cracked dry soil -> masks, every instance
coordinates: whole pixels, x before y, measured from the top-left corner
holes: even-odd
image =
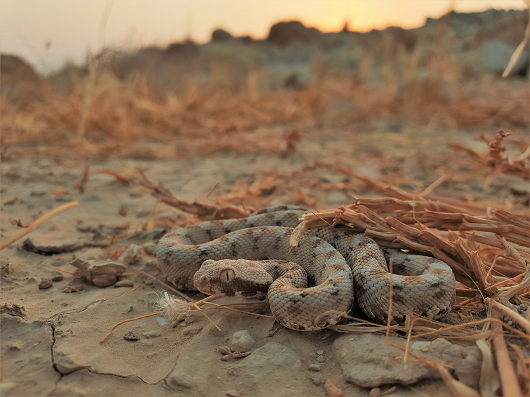
[[[157,294],[164,290],[162,285],[141,274],[126,276],[126,286],[100,288],[73,276],[76,269],[70,264],[74,258],[93,260],[106,258],[106,249],[95,244],[120,231],[124,224],[141,225],[153,209],[154,199],[139,187],[124,186],[107,175],[96,175],[90,178],[86,192],[81,195],[73,187],[80,177],[84,163],[72,161],[33,158],[0,164],[3,178],[1,224],[2,240],[13,233],[12,219],[21,219],[27,223],[64,202],[79,200],[78,206],[52,219],[30,234],[31,244],[18,241],[0,252],[2,309],[1,317],[1,370],[0,395],[12,396],[327,396],[325,383],[328,378],[347,396],[367,396],[375,386],[384,391],[396,384],[393,396],[428,395],[448,395],[449,391],[436,373],[421,370],[410,362],[408,371],[403,371],[403,363],[394,359],[402,353],[387,346],[383,335],[372,335],[366,340],[356,335],[342,335],[328,330],[306,333],[280,328],[271,334],[274,322],[271,318],[233,311],[208,311],[208,318],[195,312],[173,327],[162,318],[150,317],[120,325],[103,344],[100,340],[116,322],[152,313]],[[310,152],[316,143],[307,141],[294,157],[280,162],[276,155],[219,155],[213,158],[163,161],[113,160],[94,162],[92,167],[119,170],[141,167],[153,178],[165,183],[181,199],[203,198],[216,182],[221,195],[242,180],[249,182],[258,178],[262,170],[290,171],[300,169],[310,160],[326,160],[319,151]],[[440,341],[444,362],[466,362],[466,369],[457,374],[462,381],[476,388],[481,358],[474,347],[460,347]],[[250,354],[223,360],[218,348],[231,345],[233,334],[246,329],[251,338]],[[143,270],[162,279],[154,257],[149,255],[146,248],[140,259],[128,265],[128,274]],[[343,191],[318,192],[318,208],[332,208],[350,199]],[[151,246],[165,229],[161,226],[124,241],[122,245]],[[186,220],[179,210],[160,204],[152,217],[154,224],[158,219]],[[58,247],[53,255],[28,251],[32,247]],[[291,196],[275,197],[269,204],[288,204]],[[41,279],[55,279],[49,289],[38,288]],[[60,247],[76,247],[74,252],[61,252]],[[369,171],[370,162],[362,164]]]

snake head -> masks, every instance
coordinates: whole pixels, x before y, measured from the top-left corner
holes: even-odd
[[[194,285],[199,291],[208,295],[218,295],[233,296],[237,295],[246,296],[264,296],[273,280],[271,276],[255,261],[246,260],[242,259],[238,260],[225,260],[216,261],[212,260],[208,260],[204,262],[199,270],[194,274]]]

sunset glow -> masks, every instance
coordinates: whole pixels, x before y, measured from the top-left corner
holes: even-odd
[[[0,12],[0,44],[2,52],[23,56],[42,71],[49,71],[58,67],[67,60],[82,62],[88,49],[96,53],[104,45],[125,48],[154,44],[163,45],[189,37],[198,42],[209,41],[212,30],[219,27],[224,28],[236,36],[249,35],[255,38],[265,38],[271,25],[279,21],[299,20],[308,26],[313,26],[323,31],[339,31],[347,20],[351,30],[364,31],[392,26],[411,28],[421,26],[427,17],[437,18],[447,12],[452,3],[457,12],[483,11],[489,8],[522,9],[526,6],[522,0],[461,1],[389,0],[366,1],[330,0],[264,0],[159,0],[155,1],[143,0],[95,0],[88,2],[64,0],[45,1],[39,0],[3,0]],[[100,32],[106,9],[110,10],[102,41]],[[47,41],[51,47],[46,48]]]

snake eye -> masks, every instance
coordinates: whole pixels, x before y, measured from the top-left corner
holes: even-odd
[[[223,283],[229,283],[233,281],[235,277],[235,273],[234,270],[229,268],[230,269],[223,269],[220,274],[220,281]]]

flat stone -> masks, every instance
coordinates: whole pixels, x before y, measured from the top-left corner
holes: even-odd
[[[345,379],[349,382],[362,387],[374,388],[384,384],[411,384],[423,379],[440,379],[440,374],[436,369],[420,363],[408,361],[406,368],[402,359],[395,359],[404,355],[403,351],[387,344],[383,335],[363,334],[365,335],[346,335],[338,337],[333,344],[335,355],[338,359]],[[454,376],[460,381],[470,387],[477,388],[480,375],[481,355],[477,346],[459,346],[440,338],[431,342],[410,345],[410,352],[431,361],[440,361],[454,367]],[[405,346],[406,341],[402,338],[390,336],[389,343]]]
[[[408,362],[406,368],[402,360],[395,358],[403,355],[403,351],[387,344],[383,335],[362,334],[360,335],[346,335],[338,337],[333,344],[333,349],[338,360],[346,381],[365,388],[373,388],[385,384],[411,384],[425,378],[440,377],[437,370],[415,362]],[[404,346],[404,341],[400,338],[390,336],[390,343],[397,344]]]
[[[255,350],[251,355],[247,357],[239,363],[239,368],[246,370],[256,376],[264,377],[268,374],[280,372],[287,373],[292,370],[300,369],[301,365],[301,361],[295,351],[284,345],[273,342],[268,342],[263,346]],[[288,367],[289,371],[285,371]]]

